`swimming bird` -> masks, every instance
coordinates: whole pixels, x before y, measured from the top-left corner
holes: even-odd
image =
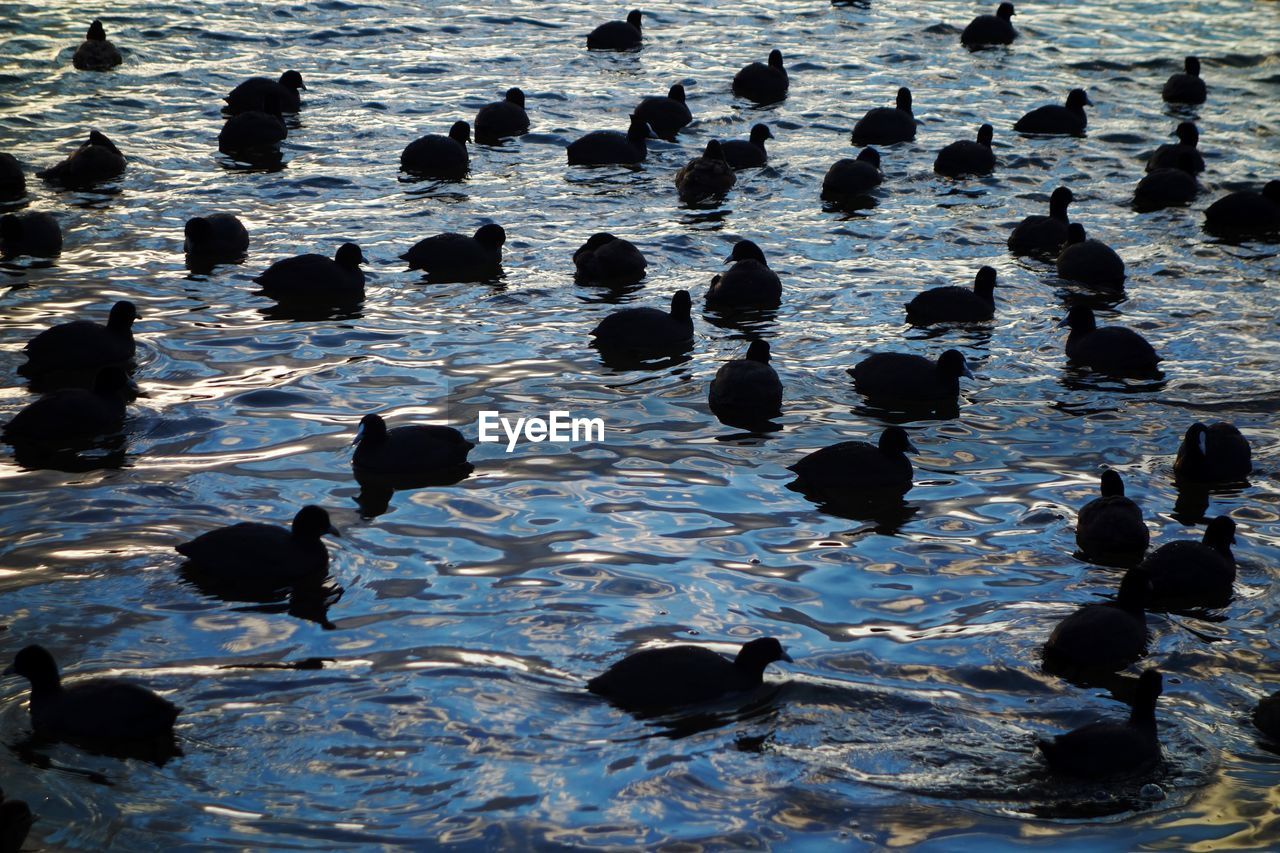
[[[1187,430],[1177,452],[1173,468],[1176,477],[1179,481],[1195,483],[1232,483],[1245,481],[1252,470],[1250,444],[1233,423],[1217,422],[1209,426],[1196,421]]]
[[[1205,211],[1205,229],[1212,232],[1234,235],[1269,235],[1280,232],[1280,180],[1272,180],[1267,183],[1261,192],[1251,190],[1237,191],[1213,202]]]
[[[768,104],[783,100],[786,96],[789,86],[789,77],[783,63],[783,58],[780,50],[772,49],[768,57],[767,64],[753,62],[739,70],[734,77],[732,87],[734,94],[762,105]]]
[[[388,428],[384,419],[380,415],[371,413],[364,416],[361,420],[353,442],[356,448],[351,462],[357,473],[412,480],[446,474],[468,465],[467,455],[475,445],[464,437],[457,429],[443,425],[409,424]]]
[[[525,94],[520,88],[512,87],[507,90],[503,100],[487,104],[478,111],[474,121],[475,134],[477,141],[494,140],[522,135],[529,131],[530,124],[526,108]]]
[[[1161,545],[1143,560],[1141,568],[1147,572],[1151,583],[1150,606],[1159,609],[1212,608],[1225,606],[1231,600],[1236,572],[1235,559],[1230,546],[1235,543],[1236,524],[1229,516],[1221,515],[1208,522],[1201,541],[1179,540]]]
[[[41,396],[18,412],[4,427],[2,433],[3,440],[16,446],[56,449],[81,449],[100,437],[118,434],[122,429],[126,411],[125,399],[132,390],[126,373],[120,367],[108,366],[98,372],[92,389],[63,388]]]
[[[644,120],[633,114],[630,118],[628,130],[625,134],[617,131],[603,130],[590,132],[567,146],[568,165],[593,165],[630,164],[642,162],[647,158],[647,138],[651,130]]]
[[[783,392],[783,386],[774,368],[770,365],[771,355],[770,346],[767,341],[757,339],[751,342],[744,357],[728,361],[719,368],[710,386],[708,402],[711,409],[721,420],[736,421],[765,421],[780,414]]]
[[[723,273],[713,277],[706,295],[707,304],[720,308],[762,308],[775,307],[780,304],[782,287],[779,277],[768,265],[763,252],[757,244],[749,240],[739,240],[723,263],[734,265]]]
[[[40,257],[54,257],[61,253],[62,245],[62,233],[57,219],[49,213],[41,211],[26,211],[15,214],[6,214],[0,218],[0,255],[7,257],[25,256]]]
[[[1134,191],[1134,206],[1140,212],[1147,212],[1177,205],[1186,205],[1194,199],[1198,192],[1199,187],[1194,175],[1196,162],[1195,155],[1185,152],[1180,152],[1176,166],[1149,171],[1139,182]]]
[[[135,344],[131,328],[139,315],[133,302],[123,300],[115,303],[110,310],[106,324],[102,325],[91,320],[81,319],[55,325],[41,332],[25,344],[24,351],[28,360],[18,370],[26,376],[35,377],[61,372],[94,371],[110,366],[123,367],[132,362],[135,352]]]
[[[400,164],[402,170],[417,176],[445,180],[460,180],[466,177],[469,167],[467,144],[471,138],[471,128],[467,121],[455,121],[447,136],[428,134],[410,142],[402,152]]]
[[[632,113],[648,125],[657,136],[666,139],[673,139],[678,132],[692,121],[692,115],[686,103],[686,93],[683,85],[678,83],[671,86],[667,95],[643,98]]]
[[[1139,774],[1149,770],[1161,761],[1161,749],[1158,738],[1155,708],[1162,691],[1163,680],[1159,670],[1151,668],[1144,671],[1138,679],[1129,717],[1126,721],[1104,721],[1094,722],[1047,740],[1039,740],[1038,746],[1051,770],[1058,774],[1091,779],[1101,779]]]
[[[1070,91],[1064,105],[1050,105],[1038,107],[1022,116],[1014,125],[1014,130],[1021,133],[1030,134],[1083,136],[1087,126],[1087,118],[1083,106],[1093,105],[1084,90],[1077,88]]]
[[[1051,253],[1056,257],[1069,238],[1068,206],[1074,199],[1071,190],[1065,187],[1058,187],[1053,192],[1050,199],[1050,211],[1048,215],[1028,215],[1011,232],[1007,242],[1008,248],[1016,254]]]
[[[118,49],[107,38],[101,20],[94,20],[89,27],[84,40],[76,50],[73,56],[73,65],[76,69],[102,71],[107,70],[122,63],[122,57]]]
[[[763,166],[767,161],[767,153],[764,140],[774,138],[768,126],[762,123],[752,126],[748,140],[730,140],[721,142],[721,148],[725,159],[734,170]]]
[[[961,34],[961,43],[971,48],[1011,44],[1018,34],[1010,19],[1016,14],[1013,3],[1002,2],[994,15],[986,14],[975,17],[964,29]]]
[[[223,99],[226,103],[225,112],[232,115],[253,110],[260,110],[265,100],[271,98],[282,113],[298,113],[301,105],[299,90],[308,90],[301,75],[297,70],[287,70],[276,80],[259,76],[249,78],[239,84]]]
[[[973,377],[962,353],[954,349],[948,349],[940,355],[936,361],[918,355],[894,352],[881,352],[872,354],[847,371],[853,378],[857,392],[873,399],[921,402],[955,400],[959,393],[960,376]]]
[[[1118,472],[1110,468],[1101,474],[1101,495],[1086,503],[1078,512],[1075,536],[1078,549],[1090,560],[1107,565],[1130,566],[1139,561],[1149,546],[1150,534],[1144,522],[1141,510],[1133,500],[1125,496],[1125,486]]]
[[[1205,102],[1207,95],[1206,85],[1200,75],[1201,67],[1199,59],[1194,56],[1187,56],[1184,61],[1184,71],[1172,74],[1163,86],[1162,97],[1164,101],[1173,103],[1200,104]]]
[[[0,790],[0,853],[19,853],[26,839],[30,828],[34,821],[34,817],[27,803],[21,800],[6,799],[2,790]]]
[[[822,199],[834,201],[847,200],[865,195],[882,183],[881,159],[878,151],[870,146],[860,152],[857,158],[843,158],[834,163],[829,169],[824,177],[822,188]]]
[[[1082,224],[1070,223],[1067,229],[1067,243],[1058,255],[1056,264],[1058,275],[1062,278],[1096,287],[1114,289],[1122,288],[1126,277],[1124,261],[1111,247],[1100,241],[1088,238]]]
[[[184,227],[184,253],[190,256],[211,261],[234,261],[245,257],[249,243],[249,235],[243,224],[233,213],[212,213],[188,219]]]
[[[1123,376],[1145,376],[1156,372],[1158,363],[1163,360],[1146,339],[1133,330],[1119,326],[1097,327],[1093,312],[1088,306],[1078,305],[1071,308],[1067,316],[1058,326],[1071,328],[1065,346],[1066,355],[1072,361],[1102,373]]]
[[[1148,641],[1145,608],[1150,589],[1150,582],[1145,571],[1136,567],[1128,570],[1122,580],[1115,600],[1084,605],[1058,623],[1046,641],[1043,652],[1046,668],[1052,671],[1081,672],[1115,672],[1128,666],[1145,655]]]
[[[644,256],[634,244],[606,232],[601,232],[591,236],[573,255],[577,279],[582,282],[617,286],[635,283],[645,276],[647,262]]]
[[[911,324],[924,326],[939,323],[957,323],[980,322],[991,320],[994,315],[994,291],[997,275],[996,270],[989,266],[983,266],[977,271],[973,288],[969,289],[955,285],[932,288],[917,295],[905,305],[907,320]]]
[[[993,128],[991,124],[983,124],[977,132],[976,141],[968,140],[960,140],[950,143],[941,150],[935,159],[933,168],[936,173],[950,177],[961,177],[967,175],[982,175],[989,174],[994,170],[996,163],[995,156],[992,150]]]
[[[181,708],[145,687],[123,678],[105,677],[78,679],[71,683],[63,683],[53,656],[41,645],[28,645],[18,652],[4,674],[22,676],[31,683],[29,710],[34,731],[41,736],[63,739],[108,742],[131,742],[172,736],[172,730]]]
[[[435,282],[479,282],[492,280],[501,273],[502,248],[506,240],[506,232],[500,225],[489,223],[479,227],[471,236],[450,232],[432,236],[419,241],[400,257],[408,262],[410,270],[421,270]]]
[[[674,180],[680,199],[689,204],[701,202],[709,198],[722,195],[732,188],[736,181],[734,170],[725,160],[719,140],[709,140],[702,155],[691,160],[676,173]]]
[[[1188,164],[1183,160],[1188,154],[1191,158],[1189,171],[1193,174],[1198,174],[1204,171],[1206,165],[1198,148],[1199,133],[1195,123],[1188,121],[1184,121],[1178,124],[1173,134],[1179,138],[1179,143],[1162,144],[1154,151],[1147,164],[1146,171],[1150,172],[1163,168],[1182,168]]]
[[[666,312],[650,307],[638,307],[619,310],[607,315],[591,332],[596,347],[632,357],[646,358],[659,356],[682,350],[693,342],[693,325],[691,315],[691,299],[687,290],[678,290],[671,297],[670,310]]]
[[[642,13],[638,10],[630,10],[625,21],[609,21],[598,26],[587,35],[587,49],[594,50],[628,51],[642,47]]]
[[[875,498],[891,495],[900,496],[911,488],[913,477],[912,465],[905,455],[906,451],[918,452],[902,427],[892,426],[883,430],[876,445],[863,441],[845,441],[812,452],[788,468],[795,473],[800,488],[826,495]]]
[[[632,654],[613,664],[603,673],[587,682],[588,690],[623,708],[641,711],[659,711],[718,700],[734,694],[756,689],[763,684],[763,671],[771,663],[792,660],[775,637],[764,637],[745,643],[732,661],[711,650],[699,646],[683,645],[644,650]]]
[[[218,136],[219,151],[230,154],[242,152],[248,153],[275,149],[288,135],[286,126],[282,118],[279,103],[273,94],[267,93],[261,97],[256,107],[238,112],[228,118]]]
[[[126,170],[126,160],[118,148],[101,132],[94,130],[89,133],[88,140],[80,145],[71,155],[52,167],[37,172],[37,176],[46,181],[74,189],[83,187],[118,176]]]
[[[366,261],[359,246],[353,243],[344,243],[337,250],[332,259],[320,254],[309,253],[279,260],[251,280],[261,285],[263,292],[278,299],[290,301],[305,300],[334,300],[361,299],[364,293],[365,275],[359,266]]]
[[[897,92],[895,107],[880,107],[869,110],[854,126],[851,136],[852,144],[860,146],[893,144],[914,139],[916,132],[916,123],[912,110],[912,94],[908,88],[902,86]]]
[[[0,152],[0,201],[9,201],[21,199],[26,193],[25,173],[20,162],[13,155],[6,152]]]
[[[259,522],[243,522],[211,530],[174,547],[178,552],[189,560],[199,571],[224,583],[261,587],[279,587],[324,574],[328,565],[328,552],[320,537],[326,534],[341,535],[331,523],[327,512],[319,506],[307,505],[297,512],[290,528]]]

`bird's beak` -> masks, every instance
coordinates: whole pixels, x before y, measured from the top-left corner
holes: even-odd
[[[975,378],[973,373],[971,369],[966,364],[962,371],[962,375],[971,379]]]
[[[914,453],[919,453],[920,451],[916,448],[914,444],[908,441],[906,445],[906,449]]]
[[[790,663],[794,663],[792,657],[784,651],[782,652],[780,660]]]
[[[329,534],[340,537],[342,535],[336,527],[331,524],[326,532]]]
[[[309,88],[304,84],[306,83],[300,83],[300,88],[305,91]]]
[[[734,260],[732,253],[730,256],[724,259],[723,263],[727,264],[733,262]]]
[[[14,666],[10,665],[4,669],[2,675],[6,677],[8,676],[15,675],[16,673]]]
[[[358,444],[361,440],[365,431],[365,427],[362,422],[358,427],[357,431],[351,443],[353,445]]]
[[[1057,328],[1064,328],[1069,326],[1069,318],[1065,318],[1057,324]]]

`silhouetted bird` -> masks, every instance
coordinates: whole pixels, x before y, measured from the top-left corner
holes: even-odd
[[[1116,471],[1109,469],[1101,474],[1101,496],[1091,500],[1079,510],[1075,534],[1077,546],[1089,560],[1107,565],[1130,566],[1139,561],[1149,547],[1150,535],[1144,522],[1142,512],[1136,503],[1125,495],[1124,483]]]
[[[1067,317],[1058,325],[1071,328],[1065,346],[1066,356],[1071,360],[1099,372],[1123,376],[1142,376],[1154,373],[1161,358],[1146,339],[1133,330],[1119,326],[1097,327],[1093,311],[1086,306],[1077,305],[1070,310]]]
[[[994,45],[1008,45],[1017,37],[1017,32],[1010,19],[1016,14],[1012,3],[1004,2],[999,5],[995,14],[986,14],[976,17],[966,26],[961,35],[961,43],[972,48]]]
[[[734,78],[732,87],[734,94],[763,105],[776,102],[785,98],[789,87],[789,77],[783,63],[783,58],[780,50],[774,49],[769,54],[767,64],[754,62],[740,69]]]
[[[1204,103],[1207,96],[1206,85],[1200,76],[1201,68],[1199,59],[1194,56],[1187,56],[1184,62],[1184,71],[1175,73],[1169,77],[1162,89],[1162,97],[1164,101],[1174,103],[1199,104]]]
[[[94,20],[88,29],[84,40],[73,55],[73,67],[82,70],[107,70],[121,64],[122,57],[119,51],[106,36],[101,20]]]
[[[1155,707],[1162,690],[1162,675],[1153,668],[1143,672],[1138,680],[1129,718],[1125,721],[1102,721],[1089,724],[1047,740],[1039,740],[1038,745],[1052,772],[1090,779],[1100,779],[1138,774],[1149,770],[1161,761],[1161,750],[1157,735]]]
[[[658,711],[717,700],[733,694],[755,689],[763,685],[763,671],[771,663],[791,660],[776,638],[766,637],[745,643],[732,661],[710,650],[696,646],[683,645],[645,650],[632,654],[613,664],[602,674],[590,680],[587,685],[588,690],[604,697],[620,707],[640,711]]]

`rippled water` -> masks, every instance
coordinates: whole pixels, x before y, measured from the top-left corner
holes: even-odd
[[[428,844],[509,845],[903,846],[940,849],[1054,841],[1076,849],[1274,845],[1277,757],[1259,744],[1247,717],[1255,699],[1276,688],[1279,539],[1276,246],[1215,243],[1199,229],[1208,200],[1275,177],[1280,155],[1280,27],[1274,3],[1051,2],[1020,6],[1016,47],[970,55],[958,30],[989,3],[647,3],[645,49],[632,55],[587,54],[584,33],[625,9],[530,1],[468,4],[122,4],[102,14],[127,62],[107,75],[73,71],[69,59],[87,24],[85,11],[12,4],[0,24],[0,144],[34,171],[56,161],[95,126],[130,157],[127,175],[100,192],[56,192],[31,178],[30,207],[58,215],[68,244],[53,265],[20,260],[3,265],[3,417],[32,398],[16,373],[23,341],[53,321],[104,314],[121,297],[140,305],[140,397],[130,410],[125,450],[78,474],[1,462],[0,660],[32,641],[51,647],[69,672],[136,675],[180,704],[183,756],[159,766],[30,741],[22,681],[0,682],[0,780],[41,815],[29,844],[51,848]],[[1200,535],[1186,523],[1226,512],[1239,524],[1237,598],[1219,619],[1152,616],[1152,656],[1167,674],[1158,714],[1167,762],[1153,777],[1113,786],[1054,784],[1033,752],[1034,739],[1124,709],[1121,703],[1040,672],[1038,649],[1057,618],[1113,589],[1119,574],[1074,559],[1074,510],[1093,495],[1101,466],[1119,467],[1160,543]],[[935,353],[955,345],[975,367],[956,418],[910,420],[918,478],[901,512],[867,520],[830,515],[787,488],[786,464],[833,441],[877,436],[885,422],[856,395],[843,370],[874,349]],[[1075,190],[1072,216],[1121,251],[1130,286],[1101,318],[1139,328],[1167,358],[1163,381],[1131,386],[1065,370],[1059,320],[1074,297],[1045,263],[1010,257],[1004,237],[1061,183]],[[393,493],[384,511],[352,481],[349,443],[362,413],[452,423],[473,438],[479,410],[532,414],[554,406],[607,418],[606,439],[586,445],[478,446],[474,474],[456,485]],[[780,637],[797,663],[771,668],[764,696],[691,722],[638,721],[585,693],[582,680],[641,644],[694,640],[724,650],[764,633]],[[172,545],[221,523],[252,518],[285,522],[305,502],[326,505],[338,525],[330,586],[291,602],[225,602],[183,582]],[[216,151],[220,97],[246,76],[298,68],[310,86],[277,171],[242,171]],[[371,283],[359,310],[316,320],[285,315],[248,280],[274,260],[347,241],[363,246]],[[887,179],[871,211],[824,209],[817,190],[858,115],[911,85],[922,127],[915,143],[882,148]],[[587,345],[587,333],[616,303],[662,305],[681,286],[694,292],[697,344],[689,359],[648,370],[611,371]],[[442,132],[514,84],[526,90],[534,132],[500,147],[475,146],[465,183],[403,182],[398,152],[421,132]],[[644,168],[568,169],[563,145],[592,128],[623,128],[632,105],[683,81],[697,122],[674,144],[654,141]],[[720,425],[705,406],[709,378],[756,333],[770,339],[787,394],[781,431],[755,435]],[[1183,429],[1194,420],[1234,420],[1255,448],[1252,485],[1179,504],[1170,466]],[[508,229],[503,279],[493,284],[426,285],[395,258],[416,239],[492,221]],[[1192,207],[1138,216],[1128,205],[1145,155],[1188,115],[1198,120],[1208,170]],[[722,206],[682,208],[671,175],[712,137],[741,138],[760,119],[774,127],[768,168],[744,172]],[[699,309],[706,285],[738,237],[757,240],[785,281],[782,309],[744,325]],[[925,286],[967,282],[984,262],[1000,270],[994,324],[929,333],[904,325],[901,304]],[[637,242],[651,262],[643,287],[618,294],[573,284],[571,252],[593,232],[606,229]],[[199,276],[184,267],[181,226],[192,214],[235,210],[252,233],[249,260]],[[1080,84],[1096,102],[1083,140],[1017,138],[1012,121]],[[934,152],[986,120],[996,125],[997,174],[957,184],[931,173]],[[733,70],[780,47],[793,84],[786,102],[758,111],[727,92]],[[1158,89],[1188,52],[1203,57],[1210,102],[1187,112],[1162,105]]]

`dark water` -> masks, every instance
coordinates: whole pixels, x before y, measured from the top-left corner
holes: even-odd
[[[959,27],[988,4],[665,3],[646,4],[647,47],[636,55],[588,55],[584,33],[619,9],[530,2],[472,4],[315,4],[117,5],[105,20],[127,63],[112,74],[75,73],[69,63],[88,13],[10,4],[0,23],[0,144],[34,170],[54,163],[92,126],[114,138],[131,162],[108,192],[58,193],[32,179],[30,206],[59,216],[68,244],[52,267],[23,261],[3,267],[3,416],[32,397],[16,374],[22,342],[53,321],[98,315],[126,296],[140,306],[140,399],[130,408],[125,454],[79,474],[1,463],[0,660],[32,641],[51,647],[69,671],[136,675],[180,704],[184,756],[159,766],[29,743],[23,682],[0,684],[0,781],[41,814],[31,844],[50,848],[435,844],[755,847],[1047,845],[1068,849],[1274,845],[1277,757],[1260,746],[1247,718],[1255,699],[1274,690],[1279,528],[1276,246],[1218,244],[1201,233],[1202,207],[1225,192],[1274,178],[1280,157],[1280,27],[1274,3],[1040,3],[1020,8],[1016,48],[972,55],[958,46]],[[1033,750],[1034,738],[1125,710],[1102,689],[1083,690],[1039,671],[1038,650],[1057,618],[1114,588],[1119,573],[1074,559],[1073,511],[1093,495],[1102,466],[1120,468],[1158,543],[1201,535],[1185,523],[1225,512],[1239,524],[1237,598],[1217,619],[1152,617],[1152,656],[1167,674],[1159,715],[1166,765],[1148,778],[1113,786],[1051,784]],[[843,373],[867,351],[892,348],[934,354],[955,345],[975,367],[956,418],[910,421],[918,479],[898,514],[863,520],[827,514],[788,488],[787,466],[814,448],[883,429]],[[1121,252],[1130,286],[1100,319],[1138,327],[1167,358],[1162,382],[1127,385],[1065,370],[1059,321],[1074,291],[1041,262],[1011,258],[1003,240],[1060,183],[1075,190],[1074,217]],[[553,407],[607,418],[606,440],[583,445],[478,446],[471,477],[453,486],[396,492],[382,514],[361,513],[348,445],[362,413],[454,424],[473,438],[480,409],[535,415]],[[797,663],[771,668],[765,695],[687,730],[633,719],[583,692],[583,679],[640,644],[695,640],[722,650],[764,633],[780,637]],[[224,602],[183,582],[172,545],[216,525],[249,518],[284,522],[309,501],[327,506],[338,525],[330,586],[290,603]],[[220,97],[246,75],[299,68],[310,86],[278,172],[240,171],[216,151]],[[340,318],[283,318],[249,280],[274,260],[308,250],[330,254],[342,240],[358,240],[372,263],[366,301]],[[910,84],[922,127],[915,143],[882,148],[887,179],[873,211],[824,210],[817,188],[857,117]],[[514,84],[527,91],[534,132],[502,147],[473,147],[471,177],[461,184],[402,183],[398,152],[421,132],[442,132]],[[587,345],[587,332],[614,304],[661,305],[681,286],[694,292],[697,343],[690,359],[651,370],[610,371]],[[655,142],[644,169],[567,169],[563,145],[592,128],[623,128],[631,106],[682,81],[697,121],[677,144]],[[781,431],[755,436],[720,424],[706,409],[707,382],[752,331],[770,339],[787,394]],[[1176,511],[1171,459],[1190,421],[1232,419],[1254,446],[1253,483]],[[503,279],[496,284],[425,285],[396,259],[415,239],[492,220],[508,229]],[[785,281],[782,309],[745,327],[699,309],[707,281],[738,237],[757,240]],[[1128,205],[1146,154],[1188,115],[1199,122],[1208,170],[1192,207],[1138,216]],[[742,138],[759,119],[774,127],[769,167],[743,173],[722,207],[682,208],[671,175],[711,137]],[[981,263],[1000,270],[995,323],[931,334],[904,326],[900,304],[925,286],[968,282]],[[573,284],[571,252],[595,230],[632,238],[651,259],[644,287],[620,295]],[[237,211],[253,235],[248,262],[194,276],[181,255],[182,225],[192,214]],[[1084,140],[1016,138],[1013,120],[1084,85],[1096,102]],[[986,120],[996,125],[997,174],[959,184],[932,175],[933,153]],[[777,46],[786,54],[793,84],[786,103],[758,111],[728,94],[732,71]],[[1159,86],[1189,52],[1203,57],[1211,100],[1188,113],[1161,104]],[[311,660],[322,668],[262,669],[245,664]]]

